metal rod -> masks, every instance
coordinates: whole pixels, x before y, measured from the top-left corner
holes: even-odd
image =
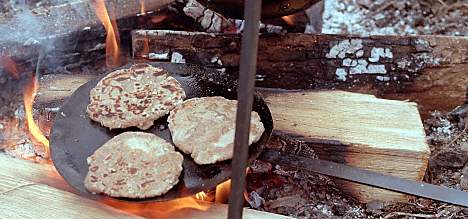
[[[461,191],[444,187],[421,182],[414,181],[370,171],[338,163],[316,159],[302,157],[297,155],[293,156],[273,150],[265,150],[259,159],[281,165],[293,167],[307,171],[310,171],[363,184],[398,192],[436,200],[464,207],[468,207],[468,193]]]
[[[245,189],[245,172],[248,153],[248,144],[250,125],[251,114],[253,99],[255,80],[257,56],[259,27],[261,10],[261,0],[246,0],[244,5],[245,25],[242,39],[239,76],[238,95],[238,103],[236,117],[236,126],[235,133],[234,150],[232,162],[231,190],[229,200],[228,219],[242,219],[244,199],[243,193]]]

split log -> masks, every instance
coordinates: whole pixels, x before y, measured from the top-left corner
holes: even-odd
[[[264,90],[262,93],[271,111],[274,122],[274,133],[280,136],[284,135],[298,139],[307,143],[321,159],[342,163],[381,173],[418,181],[422,180],[425,174],[430,153],[425,137],[424,129],[418,112],[416,104],[402,101],[380,99],[370,95],[337,91],[280,92]],[[338,182],[344,190],[362,202],[368,202],[373,200],[388,201],[399,201],[404,200],[408,197],[401,194],[354,183],[339,180]],[[300,153],[304,148],[298,149],[292,148],[287,151],[297,151],[298,155],[307,156]]]
[[[79,87],[92,79],[94,79],[97,75],[93,75],[81,74],[77,75],[55,74],[45,75],[41,78],[40,83],[40,89],[35,100],[36,103],[41,104],[46,104],[50,107],[52,103],[62,103],[63,99],[69,96]]]
[[[402,101],[379,99],[371,95],[352,93],[341,91],[307,91],[299,92],[266,90],[260,89],[270,108],[274,122],[274,134],[287,136],[305,141],[323,159],[344,163],[370,170],[414,180],[422,180],[426,169],[429,155],[429,149],[425,141],[425,134],[416,104]],[[344,189],[363,203],[372,200],[394,201],[406,200],[407,196],[396,193],[347,182],[340,182]],[[62,82],[69,90],[73,90],[86,81],[82,78],[64,77],[49,78],[41,84],[61,86]],[[59,101],[66,98],[71,92],[64,93],[42,86],[39,91],[38,100],[50,100]],[[288,151],[301,151],[294,148],[287,148]],[[285,147],[294,147],[293,143]],[[43,105],[48,103],[42,101]],[[304,156],[308,154],[298,154]]]
[[[29,161],[13,158],[0,154],[0,162],[2,169],[0,172],[0,208],[1,216],[5,218],[82,218],[85,211],[87,218],[107,218],[111,217],[120,218],[141,218],[136,216],[132,216],[124,212],[95,201],[85,199],[66,191],[73,190],[63,180],[54,169],[52,165],[44,164],[36,164]]]
[[[221,218],[225,218],[227,214],[227,205],[210,203],[196,200],[193,198],[185,198],[167,202],[142,204],[104,200],[100,201],[92,201],[70,192],[77,192],[69,187],[65,181],[60,177],[51,164],[39,164],[28,161],[13,158],[0,154],[0,166],[2,166],[0,173],[0,208],[1,216],[5,218],[82,218],[173,218],[205,218],[209,219]],[[285,219],[290,217],[248,209],[244,209],[244,218],[252,218]]]
[[[418,102],[423,118],[432,110],[449,111],[463,102],[465,89],[468,82],[468,37],[426,36],[381,36],[363,37],[339,35],[265,34],[260,36],[257,69],[257,86],[261,87],[291,89],[339,89],[377,95],[379,97]],[[187,62],[226,69],[227,76],[237,76],[240,46],[240,34],[216,34],[196,33],[156,30],[138,30],[133,32],[133,54],[135,58],[150,58],[162,53],[182,55]]]

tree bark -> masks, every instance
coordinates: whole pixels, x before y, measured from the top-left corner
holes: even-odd
[[[381,36],[363,37],[339,35],[264,34],[260,37],[256,85],[262,87],[288,89],[338,89],[372,94],[385,98],[414,101],[418,103],[423,117],[427,117],[430,111],[435,110],[449,111],[463,102],[468,79],[468,37],[424,36]],[[149,59],[163,53],[182,55],[186,62],[226,69],[226,77],[236,77],[239,62],[240,34],[216,34],[196,33],[156,30],[138,30],[133,32],[133,54],[135,58]]]

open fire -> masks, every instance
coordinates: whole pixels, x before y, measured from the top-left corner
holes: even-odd
[[[463,48],[468,48],[466,37],[412,36],[359,36],[344,34],[338,35],[302,34],[304,24],[308,33],[327,29],[327,25],[316,24],[310,12],[262,20],[261,32],[282,34],[261,34],[256,83],[267,100],[275,122],[275,133],[280,133],[284,139],[273,138],[259,160],[266,159],[267,152],[278,150],[312,158],[317,155],[322,159],[333,159],[373,171],[419,181],[424,177],[431,183],[467,190],[467,164],[445,159],[444,155],[465,158],[461,152],[468,136],[458,133],[457,124],[437,120],[430,129],[446,129],[445,124],[450,125],[451,143],[427,149],[419,113],[427,114],[431,110],[450,110],[465,99],[466,75],[463,69],[467,62]],[[218,203],[226,203],[230,192],[230,181],[220,184],[215,189],[203,191],[192,196],[164,202],[143,203],[125,202],[107,198],[95,202],[70,193],[77,192],[64,181],[50,161],[48,137],[54,115],[60,110],[59,105],[79,86],[107,68],[114,68],[127,64],[126,56],[132,55],[136,62],[148,60],[182,62],[216,68],[219,72],[207,75],[207,79],[214,82],[230,81],[238,66],[244,20],[214,15],[212,11],[174,0],[140,1],[105,0],[83,1],[55,1],[37,0],[38,4],[59,4],[55,11],[49,9],[50,5],[42,5],[25,18],[37,17],[36,25],[12,25],[14,31],[18,27],[20,39],[13,34],[0,40],[0,87],[9,91],[0,94],[0,100],[9,103],[0,105],[0,160],[4,169],[0,175],[0,195],[8,211],[14,208],[29,213],[28,204],[17,203],[18,208],[5,200],[25,200],[22,195],[29,192],[32,200],[42,212],[55,212],[40,204],[41,198],[50,196],[60,204],[68,202],[71,197],[77,202],[92,203],[96,208],[106,210],[108,206],[136,215],[153,218],[179,218],[180,212],[203,211],[210,214]],[[329,178],[305,172],[320,165],[303,165],[304,172],[287,166],[297,161],[297,156],[290,155],[283,163],[276,160],[254,165],[249,175],[247,201],[250,207],[264,211],[303,217],[319,215],[346,217],[389,217],[387,210],[379,210],[377,214],[370,213],[363,203],[370,198],[396,200],[399,195],[343,181],[334,186]],[[466,211],[459,211],[454,206],[424,199],[415,199],[415,208],[407,211],[429,217],[440,215],[448,217],[466,215]],[[94,211],[82,211],[80,204],[57,207],[57,212],[77,211],[91,217]],[[369,68],[356,73],[358,67],[344,64],[351,57],[367,63]],[[378,94],[378,98],[362,94],[343,94],[340,98],[327,89]],[[37,67],[46,74],[41,78],[30,69],[35,67],[39,52],[44,55]],[[38,164],[1,155],[3,153],[42,163]],[[420,111],[406,102],[396,100],[417,100]],[[386,73],[374,73],[368,69],[379,65]],[[9,23],[4,25],[0,16],[0,32],[7,33]],[[389,139],[395,140],[405,135],[400,144],[387,144]],[[234,24],[223,30],[216,29],[226,21]],[[321,21],[330,14],[325,13],[316,16]],[[47,190],[41,192],[44,187],[58,190],[62,194]],[[323,129],[323,133],[317,138],[315,131]],[[385,56],[373,57],[382,50]],[[449,166],[449,173],[445,169],[439,162]],[[308,89],[325,89],[319,93]],[[380,98],[398,99],[393,101],[385,101]],[[357,48],[346,47],[351,42]],[[351,51],[337,51],[342,47]],[[175,3],[168,7],[163,2]],[[359,117],[353,116],[353,112],[359,112]],[[17,19],[16,10],[11,13]],[[275,88],[285,89],[277,93]],[[425,56],[435,58],[428,61]],[[219,34],[206,34],[212,31]],[[372,136],[367,135],[372,129]]]
[[[187,209],[191,209],[201,211],[205,211],[210,208],[211,204],[209,203],[226,203],[228,198],[230,187],[230,179],[216,187],[215,191],[207,191],[198,193],[191,197],[177,199],[165,202],[161,202],[144,204],[134,204],[115,201],[111,199],[104,199],[103,202],[111,206],[133,214],[139,215],[143,214],[147,215],[149,214],[164,218],[168,217],[175,212]],[[22,133],[26,134],[35,146],[41,146],[44,153],[44,158],[50,158],[49,153],[49,142],[43,133],[49,133],[50,126],[39,127],[34,119],[34,111],[33,107],[35,97],[39,87],[39,81],[36,77],[32,76],[28,84],[24,86],[23,93],[24,107],[25,113],[26,127],[22,127],[21,123],[21,119],[13,119],[7,123],[4,129],[8,133],[4,133],[5,136],[14,136],[19,137]],[[12,66],[9,66],[8,69],[17,69],[16,65],[11,61]],[[20,75],[13,72],[9,72],[13,75]],[[33,156],[30,160],[37,160]],[[41,130],[41,128],[47,128],[47,130]]]
[[[32,76],[30,84],[26,86],[23,91],[23,98],[24,102],[25,116],[27,121],[27,125],[29,133],[32,137],[33,142],[35,140],[43,146],[44,152],[44,157],[50,157],[49,148],[49,142],[48,140],[35,122],[33,116],[33,105],[39,85],[38,79],[34,76]]]
[[[119,202],[111,199],[105,199],[101,201],[113,207],[114,207],[136,215],[149,214],[141,212],[151,212],[151,214],[163,218],[165,218],[177,211],[185,209],[194,209],[204,211],[210,208],[213,203],[227,203],[230,187],[230,180],[218,185],[214,191],[206,191],[198,193],[191,197],[182,198],[164,202],[141,204],[136,204]],[[35,118],[34,101],[40,85],[39,78],[32,74],[23,89],[24,118],[14,118],[8,121],[3,120],[5,133],[2,134],[13,140],[22,136],[28,137],[34,147],[38,149],[36,154],[41,154],[43,158],[50,159],[49,142],[44,133],[49,133],[51,126],[41,126],[36,123]],[[95,12],[97,16],[104,26],[107,34],[105,43],[106,53],[106,67],[111,68],[121,66],[123,63],[121,59],[119,33],[117,27],[116,19],[112,17],[112,13],[106,8],[105,1],[99,0],[94,2]],[[7,57],[0,57],[0,64],[12,78],[19,80],[23,73],[18,68],[14,61]],[[150,18],[153,23],[161,22],[166,17],[158,15]],[[141,0],[141,14],[145,14],[145,2]],[[10,141],[4,144],[14,147],[16,142]],[[31,156],[27,159],[37,160],[35,156]],[[145,50],[149,50],[147,42]]]
[[[45,158],[49,158],[49,142],[43,133],[43,132],[34,119],[33,106],[37,91],[39,87],[38,80],[33,74],[31,77],[23,87],[23,105],[21,109],[24,109],[24,113],[17,113],[16,118],[3,119],[2,123],[4,123],[4,129],[3,134],[6,140],[3,144],[2,148],[17,150],[18,149],[23,151],[25,158],[35,159],[35,154],[40,154]],[[10,57],[0,57],[0,63],[1,65],[9,75],[18,80],[20,79],[21,73],[15,62]],[[33,143],[33,147],[29,147],[25,146],[27,142],[22,141],[21,136],[28,136],[29,140]],[[50,126],[46,126],[42,128],[50,129]],[[18,154],[23,157],[22,153]]]
[[[213,203],[226,203],[229,195],[230,185],[230,180],[225,182],[218,185],[215,192],[202,192],[198,193],[194,196],[190,197],[176,199],[164,202],[147,203],[143,204],[137,204],[125,202],[120,202],[113,199],[105,199],[102,201],[108,205],[127,212],[138,215],[144,215],[146,216],[151,215],[152,217],[163,218],[168,218],[172,215],[178,213],[176,212],[183,211],[189,209],[199,211],[206,211],[210,209],[213,205]]]
[[[121,65],[120,54],[120,39],[116,21],[115,17],[112,16],[107,9],[106,5],[104,0],[95,1],[95,12],[97,16],[103,25],[107,33],[106,38],[106,63],[107,67],[117,67]]]

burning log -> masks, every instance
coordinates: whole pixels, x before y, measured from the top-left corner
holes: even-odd
[[[468,80],[465,70],[468,66],[468,37],[422,36],[388,36],[354,37],[335,35],[281,34],[264,34],[260,37],[257,70],[257,86],[275,88],[300,89],[338,89],[373,94],[384,98],[413,101],[418,103],[423,117],[427,116],[429,112],[435,109],[449,111],[464,101],[464,94]],[[225,72],[223,78],[237,75],[240,45],[240,34],[214,34],[181,32],[158,30],[139,30],[133,32],[133,56],[139,58],[158,60],[158,54],[167,54],[168,58],[175,54],[196,64],[216,67]]]
[[[8,157],[0,154],[0,164],[3,168],[0,177],[0,209],[3,217],[12,218],[22,218],[26,217],[37,218],[78,218],[83,216],[84,211],[87,218],[177,218],[222,218],[227,216],[227,205],[210,203],[196,200],[192,198],[186,198],[163,203],[153,203],[143,204],[103,200],[97,201],[89,200],[74,194],[76,191],[71,188],[58,174],[51,164],[38,164],[23,160]],[[248,209],[244,209],[244,214],[246,218],[268,218],[275,219],[290,218],[284,216]]]
[[[30,26],[21,27],[16,25],[18,21],[12,20],[0,20],[0,29],[4,35],[1,42],[21,42],[25,43],[29,40],[36,41],[41,37],[48,38],[56,36],[66,35],[71,32],[78,32],[84,29],[96,26],[100,24],[100,18],[96,16],[96,4],[105,2],[103,1],[79,0],[79,1],[68,2],[46,8],[38,9],[33,13],[23,16],[28,16],[34,23],[39,25],[36,30],[32,30]],[[126,0],[106,0],[105,4],[109,10],[110,16],[115,19],[119,19],[136,15],[140,13],[143,7],[148,11],[156,10],[169,4],[176,0],[124,1]],[[19,32],[17,28],[25,28],[25,32]]]
[[[37,58],[41,52],[46,53],[41,63],[53,72],[66,72],[69,68],[93,62],[103,57],[103,49],[111,45],[104,45],[104,32],[108,38],[118,34],[116,20],[119,20],[119,27],[123,33],[134,27],[140,22],[139,18],[148,15],[147,20],[154,11],[164,8],[176,0],[158,0],[136,1],[110,0],[103,1],[91,0],[77,0],[79,1],[66,2],[52,6],[35,8],[31,10],[25,9],[11,17],[0,17],[0,32],[3,36],[0,40],[0,57],[10,57],[27,70],[35,69]],[[110,30],[107,21],[106,15],[111,21],[114,29]],[[102,27],[102,22],[106,28],[105,32]],[[105,15],[103,11],[104,4],[106,11]]]
[[[260,92],[264,95],[272,113],[276,135],[303,140],[323,159],[340,162],[370,170],[414,180],[422,180],[428,162],[429,150],[425,140],[425,135],[419,114],[415,104],[401,101],[379,99],[371,95],[334,91],[316,92],[312,91],[296,92],[283,92],[261,89]],[[51,100],[55,105],[67,97],[82,84],[92,79],[88,76],[66,75],[68,76],[55,76],[44,79],[43,86],[39,91],[38,101],[40,105],[47,106]],[[373,200],[395,201],[405,200],[407,196],[383,190],[348,182],[339,182],[345,190],[364,203]],[[293,148],[295,144],[289,144],[280,150],[291,151],[303,156],[309,156],[309,154],[300,152],[308,149]],[[50,89],[51,85],[59,89]],[[61,89],[66,89],[65,93]]]

